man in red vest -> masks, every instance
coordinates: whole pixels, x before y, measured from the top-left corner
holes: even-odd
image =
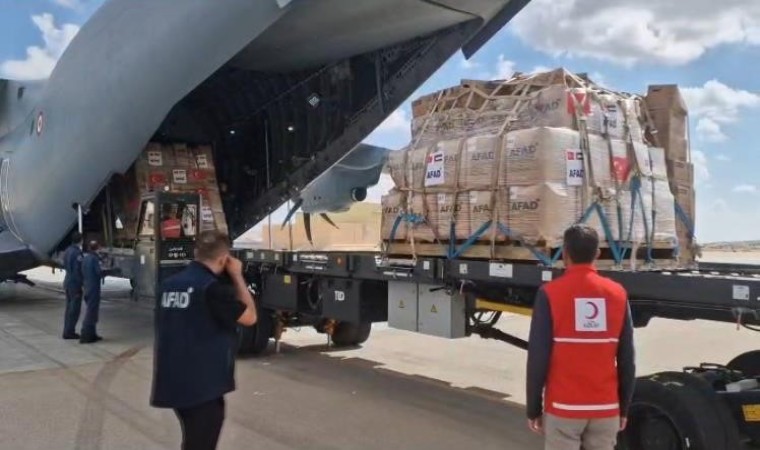
[[[535,432],[545,434],[545,450],[614,450],[618,432],[625,429],[627,410],[632,398],[635,379],[635,369],[632,320],[626,292],[621,285],[598,274],[593,264],[599,255],[599,236],[593,228],[583,225],[574,225],[565,231],[563,253],[566,270],[563,275],[543,286],[536,296],[530,330],[527,370],[526,402],[529,427]]]

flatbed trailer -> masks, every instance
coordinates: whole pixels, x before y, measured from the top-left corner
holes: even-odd
[[[539,288],[562,273],[562,269],[524,261],[496,261],[434,257],[396,257],[380,252],[296,252],[240,249],[235,251],[246,264],[246,274],[257,294],[262,312],[259,324],[241,334],[241,352],[263,352],[272,336],[277,342],[285,327],[311,325],[330,336],[334,346],[359,345],[368,339],[372,322],[388,322],[390,327],[447,338],[462,338],[473,335],[501,340],[524,349],[528,347],[525,340],[496,329],[495,325],[503,313],[530,314],[534,296]],[[738,356],[726,364],[702,364],[682,369],[639,377],[628,428],[621,436],[619,449],[679,449],[734,450],[750,443],[760,443],[760,350]],[[683,320],[697,319],[735,323],[753,330],[760,324],[760,266],[703,264],[696,270],[600,270],[601,274],[620,282],[628,292],[635,327],[645,327],[653,317]]]

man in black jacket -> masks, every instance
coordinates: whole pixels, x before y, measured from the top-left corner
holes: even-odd
[[[211,450],[216,448],[225,415],[224,395],[235,390],[234,369],[236,328],[238,324],[249,326],[257,322],[256,308],[243,276],[242,262],[230,255],[230,245],[227,236],[215,231],[208,231],[200,234],[196,242],[195,260],[183,271],[166,279],[161,285],[156,308],[155,364],[151,404],[156,407],[173,409],[181,422],[183,435],[182,450]],[[232,285],[222,282],[219,278],[226,273],[232,279]]]

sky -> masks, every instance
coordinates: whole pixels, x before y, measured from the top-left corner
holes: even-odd
[[[458,53],[443,66],[411,97],[367,138],[368,142],[393,148],[403,147],[410,139],[410,101],[420,95],[459,83],[460,79],[500,79],[508,77],[515,71],[527,72],[560,67],[589,74],[593,80],[611,89],[645,94],[649,84],[679,84],[690,112],[691,153],[696,175],[696,235],[700,242],[760,239],[760,150],[757,145],[760,121],[760,78],[757,74],[760,63],[760,3],[756,0],[725,0],[719,9],[712,0],[690,0],[687,11],[682,0],[533,0],[530,4],[468,62]],[[100,4],[102,0],[0,0],[0,78],[29,79],[46,77],[80,27]],[[369,201],[377,201],[393,184],[385,177],[370,192]],[[282,217],[284,211],[278,211],[274,220]]]

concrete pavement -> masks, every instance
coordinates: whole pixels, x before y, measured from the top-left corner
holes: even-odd
[[[537,439],[525,430],[521,407],[502,400],[504,394],[476,388],[460,389],[445,382],[380,368],[378,363],[356,355],[363,350],[339,351],[325,347],[323,336],[307,331],[290,330],[281,353],[239,360],[237,368],[238,391],[228,396],[228,417],[219,449],[409,449],[432,448],[443,450],[467,448],[528,450],[541,448]],[[59,339],[64,299],[52,283],[42,283],[47,289],[12,286],[0,286],[0,449],[150,449],[179,448],[179,426],[172,412],[148,407],[152,366],[150,305],[129,301],[125,289],[111,289],[104,300],[99,331],[106,340],[93,346]],[[371,341],[380,347],[394,347],[397,343],[392,337],[387,343],[381,327]],[[430,362],[421,357],[417,364],[424,365]]]
[[[339,351],[325,347],[326,338],[308,329],[286,331],[282,353],[239,360],[237,368],[238,391],[228,397],[228,419],[219,449],[327,449],[386,448],[447,450],[474,444],[481,448],[528,450],[541,448],[539,440],[526,431],[523,417],[525,352],[501,343],[475,337],[451,341],[390,329],[378,323],[364,348]],[[106,341],[88,346],[60,339],[64,299],[59,290],[60,274],[51,274],[49,268],[32,271],[30,277],[41,282],[39,289],[0,284],[0,449],[149,449],[178,448],[179,428],[173,413],[148,407],[152,361],[152,305],[128,300],[128,283],[110,279],[106,285],[99,329]],[[739,353],[757,348],[755,333],[727,324],[654,319],[649,327],[636,330],[638,372],[642,374],[675,369],[705,361],[724,363]],[[528,334],[528,319],[509,315],[500,320],[499,328],[524,337]]]

